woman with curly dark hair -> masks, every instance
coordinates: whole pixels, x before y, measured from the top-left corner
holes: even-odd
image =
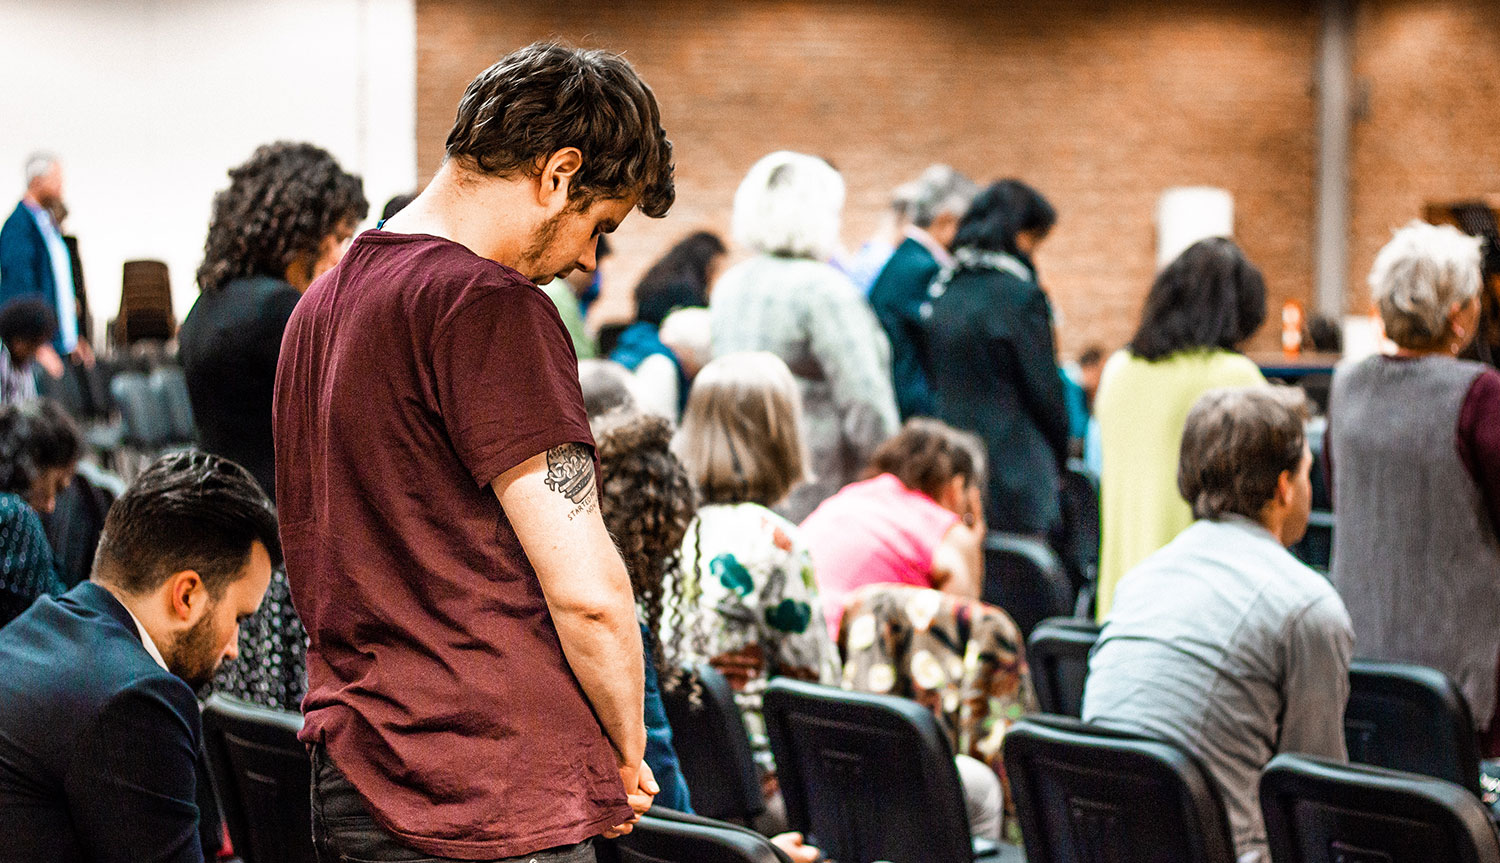
[[[630,576],[642,622],[642,642],[647,645],[646,688],[647,761],[661,789],[656,803],[680,811],[691,811],[687,787],[673,750],[670,730],[660,696],[660,678],[665,677],[670,685],[681,684],[682,670],[668,665],[659,640],[664,603],[664,580],[669,567],[675,567],[681,543],[696,510],[697,498],[684,467],[670,449],[673,428],[665,418],[624,408],[607,413],[593,423],[600,468],[600,504],[604,521],[620,552]]]
[[[285,325],[303,290],[338,262],[369,207],[359,177],[346,173],[327,151],[307,143],[281,142],[260,146],[246,163],[229,170],[230,186],[215,195],[203,262],[196,273],[201,293],[178,334],[179,352],[203,449],[244,465],[274,500],[274,460],[271,415],[275,371]]]
[[[670,449],[673,425],[661,416],[640,412],[629,405],[609,411],[591,421],[600,464],[600,504],[603,517],[628,569],[641,614],[643,642],[648,650],[645,686],[645,720],[647,728],[646,759],[661,789],[654,804],[691,813],[689,792],[672,744],[672,734],[661,698],[661,678],[673,687],[685,684],[682,667],[663,651],[659,639],[663,614],[679,615],[675,628],[681,631],[680,608],[664,613],[666,572],[677,567],[680,547],[697,509],[697,495],[684,466]],[[801,833],[782,833],[770,838],[794,863],[809,863],[820,856],[817,849],[805,844]]]
[[[82,450],[82,438],[75,423],[57,403],[45,399],[0,407],[0,627],[20,614],[42,595],[59,595],[66,589],[38,514],[52,512],[57,493],[69,484]]]

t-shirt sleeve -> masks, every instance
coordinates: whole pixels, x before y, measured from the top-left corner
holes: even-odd
[[[573,442],[593,447],[578,379],[576,358],[564,327],[547,295],[529,285],[487,286],[469,291],[436,325],[432,358],[439,409],[454,448],[478,485],[487,485],[509,469],[560,444]]]
[[[1460,411],[1456,443],[1460,457],[1479,487],[1496,534],[1500,536],[1500,373],[1493,369],[1487,369],[1476,377],[1467,394]]]

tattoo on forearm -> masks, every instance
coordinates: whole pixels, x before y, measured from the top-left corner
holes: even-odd
[[[547,473],[544,481],[548,488],[564,496],[575,504],[568,517],[572,519],[581,513],[596,508],[595,479],[594,465],[588,448],[578,443],[569,443],[555,447],[547,452]]]

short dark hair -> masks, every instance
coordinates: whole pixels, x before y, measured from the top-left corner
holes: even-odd
[[[675,199],[671,144],[661,126],[659,107],[652,91],[621,56],[603,51],[575,49],[556,42],[538,42],[513,52],[478,75],[466,88],[446,143],[446,156],[468,171],[497,176],[536,175],[546,159],[559,150],[575,146],[582,154],[582,163],[574,182],[578,200],[585,204],[600,199],[640,195],[639,209],[654,219],[665,215]]]
[[[1299,468],[1306,442],[1305,425],[1308,414],[1307,399],[1301,390],[1289,386],[1263,386],[1209,390],[1195,402],[1186,420],[1180,451],[1177,487],[1197,518],[1217,520],[1231,513],[1257,519],[1276,492],[1279,475]]]
[[[966,248],[1023,256],[1016,244],[1017,234],[1028,231],[1045,234],[1053,228],[1057,220],[1056,210],[1040,192],[1018,180],[1008,179],[995,182],[975,196],[959,223],[953,245],[955,249]]]
[[[1185,350],[1212,349],[1235,350],[1260,327],[1266,317],[1266,289],[1262,275],[1235,243],[1225,238],[1199,240],[1183,252],[1157,276],[1145,302],[1141,322],[1128,347],[1133,355],[1154,362]]]
[[[0,310],[0,340],[7,344],[22,340],[44,343],[50,341],[56,333],[58,326],[56,317],[46,301],[35,297],[21,297],[8,302]]]
[[[236,279],[252,276],[283,278],[288,266],[301,254],[317,255],[320,243],[344,222],[363,220],[369,209],[360,177],[345,172],[328,151],[307,143],[280,142],[259,146],[246,162],[229,170],[230,186],[215,195],[203,262],[196,273],[200,291],[211,292]]]
[[[382,222],[393,217],[413,201],[416,197],[416,193],[401,193],[391,197],[386,203],[381,211],[380,218]]]
[[[274,567],[283,561],[273,503],[247,471],[232,461],[194,450],[164,455],[138,476],[108,511],[96,557],[92,578],[117,586],[134,596],[152,592],[174,573],[189,569],[197,572],[212,596],[218,599],[243,569],[256,541],[264,545]]]
[[[983,489],[985,468],[982,442],[972,434],[959,431],[938,420],[918,417],[908,420],[897,434],[878,447],[867,466],[866,477],[887,473],[894,475],[908,488],[937,499],[944,486],[955,476],[963,476],[971,484]]]
[[[642,276],[636,287],[637,319],[659,327],[668,314],[675,308],[706,306],[708,297],[708,271],[713,260],[727,251],[725,244],[716,234],[700,230],[689,235],[677,243]]]
[[[0,407],[0,491],[25,496],[42,472],[49,469],[67,467],[76,464],[82,452],[82,437],[75,422],[57,402],[43,397],[23,404]]]

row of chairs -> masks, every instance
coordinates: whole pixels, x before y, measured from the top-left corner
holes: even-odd
[[[891,696],[863,694],[804,682],[775,678],[764,695],[764,711],[790,824],[832,859],[848,863],[871,863],[878,860],[944,863],[1003,860],[999,844],[972,839],[952,752],[932,713],[914,702]],[[698,818],[657,809],[629,836],[606,845],[600,860],[643,861],[784,861],[781,852],[743,825],[765,810],[745,731],[726,682],[708,669],[695,696],[680,694],[669,702],[669,715]],[[309,767],[304,747],[296,740],[302,717],[214,694],[203,711],[206,752],[217,795],[235,851],[247,863],[311,863],[315,858],[310,836]]]
[[[1470,711],[1460,689],[1445,675],[1429,667],[1355,659],[1350,672],[1351,693],[1343,723],[1351,766],[1285,754],[1272,761],[1262,780],[1261,798],[1274,860],[1287,861],[1495,860],[1500,851],[1493,825],[1494,813],[1482,803],[1481,762]],[[1006,736],[1005,761],[1031,861],[1134,858],[1136,842],[1149,842],[1159,860],[1204,861],[1233,860],[1217,825],[1223,807],[1212,784],[1188,755],[1165,743],[1079,723],[1088,658],[1100,632],[1092,621],[1066,618],[1043,621],[1030,635],[1027,654],[1043,715],[1021,722]],[[1165,834],[1152,834],[1165,820],[1170,822]]]
[[[1191,755],[1167,743],[1098,728],[1067,717],[1043,716],[1022,720],[1006,736],[1004,756],[1029,863],[1073,863],[1077,861],[1151,861],[1155,863],[1233,863],[1236,858],[1223,801],[1209,773]],[[1273,759],[1261,777],[1259,795],[1273,862],[1287,863],[1500,863],[1500,842],[1486,808],[1473,795],[1451,783],[1414,774],[1360,765],[1342,765],[1311,757],[1282,754]]]
[[[1425,775],[1451,782],[1481,796],[1480,753],[1471,713],[1461,690],[1441,671],[1418,665],[1355,658],[1350,667],[1350,696],[1343,720],[1346,744],[1352,762]],[[1040,709],[1046,714],[1080,717],[1089,655],[1101,631],[1093,621],[1074,618],[1056,618],[1042,622],[1029,636],[1027,654]]]

